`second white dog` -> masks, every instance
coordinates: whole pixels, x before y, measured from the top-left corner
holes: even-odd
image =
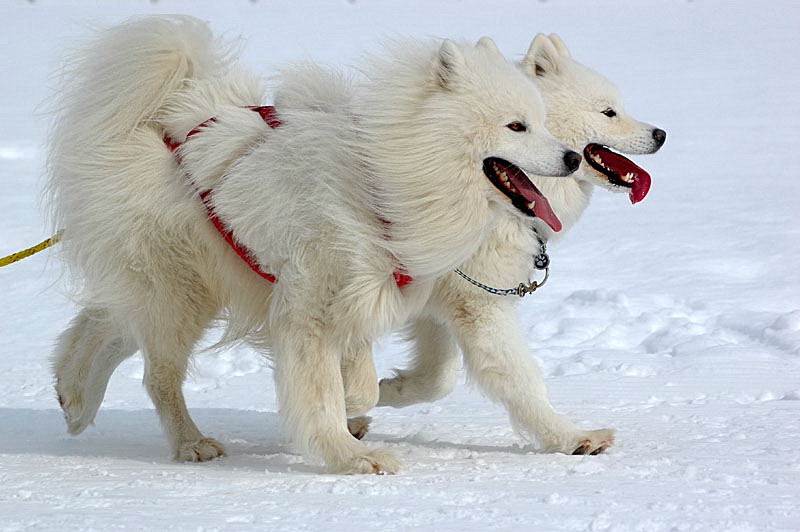
[[[642,154],[656,152],[665,141],[666,132],[630,117],[624,110],[619,92],[608,80],[574,60],[558,35],[539,35],[535,38],[520,66],[539,86],[548,109],[547,128],[574,149],[583,151],[587,163],[567,180],[531,176],[538,187],[544,192],[565,228],[557,234],[539,220],[532,225],[514,216],[502,216],[480,248],[459,268],[491,286],[508,288],[530,278],[533,256],[539,252],[539,239],[550,240],[572,227],[588,205],[594,185],[617,191],[628,191],[632,202],[642,201],[650,186],[650,175],[610,147],[626,153]],[[613,430],[583,431],[555,411],[548,401],[544,381],[528,351],[517,312],[518,298],[492,295],[453,275],[441,277],[421,314],[409,327],[407,335],[414,340],[413,360],[410,368],[396,371],[396,377],[381,380],[379,405],[398,407],[440,399],[452,391],[461,362],[460,349],[468,372],[491,397],[505,405],[515,426],[546,450],[578,454],[597,454],[613,443]],[[376,379],[370,353],[365,352],[344,366],[349,403],[357,403],[357,397],[370,397],[368,384]],[[351,419],[351,431],[360,437],[368,430],[368,418]],[[491,41],[481,41],[481,45],[491,47]]]

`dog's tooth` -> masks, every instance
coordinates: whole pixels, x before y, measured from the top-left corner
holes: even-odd
[[[603,168],[608,170],[608,167],[605,165],[603,160],[601,156],[597,154],[592,154],[592,160],[597,164]]]
[[[532,201],[528,203],[527,207],[531,210],[533,210],[535,207],[535,201]]]

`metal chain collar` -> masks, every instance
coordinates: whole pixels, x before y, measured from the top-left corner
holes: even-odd
[[[521,298],[534,292],[545,284],[549,277],[549,271],[550,259],[546,247],[546,242],[533,227],[533,231],[539,243],[539,253],[533,256],[533,265],[536,270],[544,270],[545,275],[541,282],[528,280],[528,283],[520,283],[517,287],[508,289],[500,289],[489,286],[478,281],[470,277],[461,270],[457,268],[453,271],[472,284],[492,294],[502,296],[515,295]]]

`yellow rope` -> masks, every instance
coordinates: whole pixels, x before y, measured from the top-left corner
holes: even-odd
[[[44,241],[32,247],[12,254],[5,257],[0,258],[0,267],[6,266],[21,260],[37,253],[59,242],[62,237],[63,231],[59,231],[58,233]]]

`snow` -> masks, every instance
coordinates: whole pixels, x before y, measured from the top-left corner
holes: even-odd
[[[324,475],[320,466],[301,459],[280,435],[271,372],[258,354],[247,348],[198,355],[185,394],[198,426],[227,445],[231,456],[206,464],[171,463],[153,408],[141,385],[142,363],[138,356],[122,365],[114,376],[96,425],[77,438],[68,437],[52,388],[48,358],[55,338],[75,312],[59,290],[59,265],[44,253],[1,270],[0,342],[0,530],[66,529],[285,530],[478,530],[751,531],[800,529],[800,265],[799,226],[800,63],[796,60],[800,4],[789,2],[598,2],[453,1],[433,4],[422,0],[318,3],[309,0],[223,3],[178,1],[101,3],[41,1],[0,6],[0,181],[0,255],[21,249],[49,237],[38,202],[42,180],[47,99],[54,88],[52,73],[66,45],[87,32],[87,23],[109,24],[135,13],[188,12],[209,20],[217,31],[245,37],[244,62],[266,74],[285,61],[305,57],[349,65],[388,35],[430,35],[473,39],[489,34],[509,56],[520,57],[536,32],[559,32],[576,57],[617,82],[633,115],[668,130],[668,142],[657,155],[634,157],[654,178],[646,201],[632,208],[625,196],[599,191],[584,218],[564,240],[550,246],[553,265],[549,285],[521,303],[532,353],[542,362],[555,406],[587,428],[618,428],[617,443],[607,454],[587,457],[539,454],[513,433],[503,411],[464,382],[441,402],[402,409],[376,409],[367,442],[394,451],[406,464],[401,474],[389,477]],[[403,344],[391,337],[379,345],[377,359],[381,374],[404,363]]]

